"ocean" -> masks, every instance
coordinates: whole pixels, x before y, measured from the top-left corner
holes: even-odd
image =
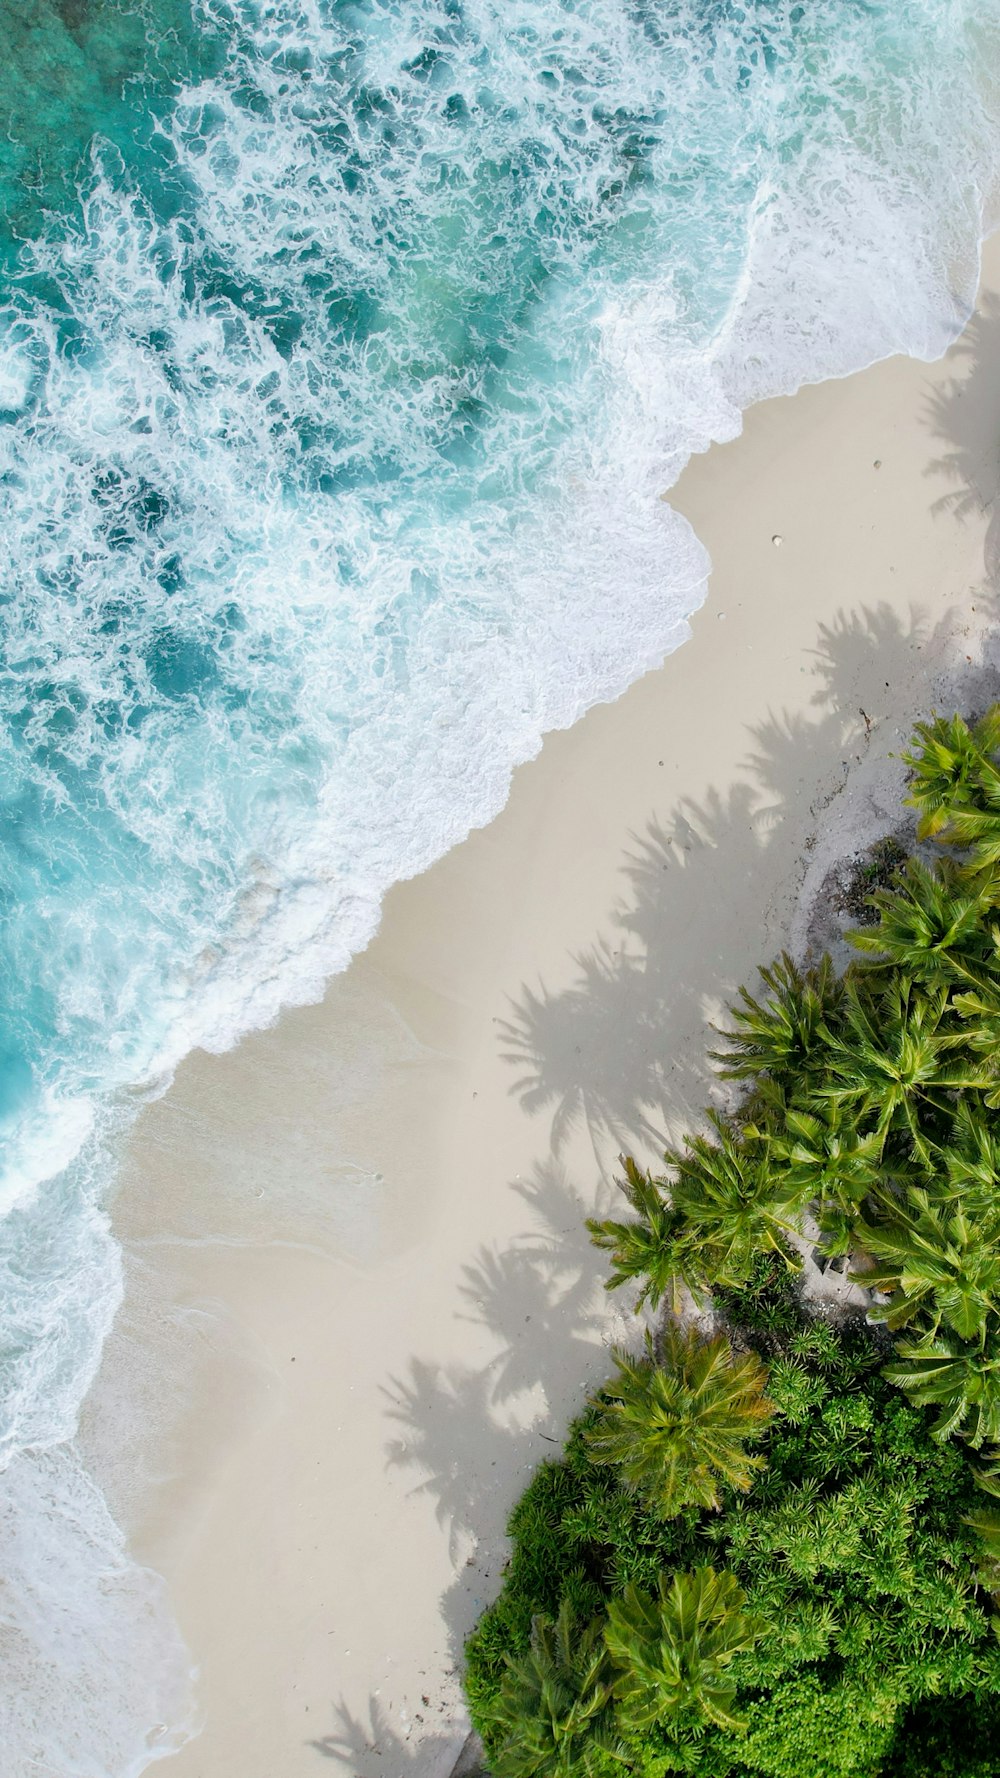
[[[219,1051],[321,988],[373,935],[386,888],[421,870],[504,805],[512,768],[596,701],[611,699],[682,643],[708,585],[706,551],[663,497],[691,454],[737,433],[747,404],[897,353],[937,357],[969,317],[1000,170],[1000,0],[235,0],[0,0],[7,52],[0,74],[0,908],[0,1740],[5,1778],[132,1778],[185,1734],[190,1666],[154,1576],[136,1566],[72,1439],[121,1291],[121,1266],[104,1207],[128,1123],[195,1045]]]

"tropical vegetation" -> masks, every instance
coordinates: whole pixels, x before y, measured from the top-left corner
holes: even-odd
[[[742,990],[712,1054],[733,1101],[666,1153],[661,1170],[624,1160],[625,1215],[587,1225],[611,1264],[608,1289],[630,1286],[654,1323],[572,1428],[563,1455],[540,1468],[513,1513],[505,1585],[467,1645],[466,1693],[496,1778],[752,1778],[982,1778],[1000,1773],[1000,1099],[1000,705],[974,723],[957,716],[920,725],[908,755],[909,801],[919,814],[914,850],[870,896],[868,922],[849,935],[855,956],[839,977],[830,958],[802,968],[786,955],[763,970],[758,991]],[[803,1286],[811,1262],[843,1267],[853,1288],[837,1315],[823,1310]]]

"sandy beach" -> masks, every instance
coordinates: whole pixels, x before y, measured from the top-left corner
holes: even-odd
[[[706,1103],[705,1027],[758,962],[804,937],[813,894],[836,859],[897,822],[901,767],[889,757],[932,705],[978,705],[996,695],[993,584],[1000,539],[992,511],[1000,475],[1000,240],[989,247],[978,315],[946,360],[933,366],[900,359],[750,411],[742,438],[693,462],[670,497],[711,551],[713,578],[690,641],[613,706],[597,708],[517,772],[504,813],[420,878],[391,892],[378,938],[317,1006],[294,1011],[226,1056],[191,1056],[167,1096],[143,1110],[123,1170],[113,1221],[126,1250],[129,1290],[88,1411],[82,1440],[140,1557],[162,1573],[197,1670],[197,1735],[166,1769],[177,1778],[446,1778],[467,1735],[457,1678],[463,1639],[499,1583],[505,1519],[528,1474],[557,1444],[586,1391],[605,1374],[618,1320],[582,1220],[612,1196],[616,1154],[625,1147],[646,1161]]]

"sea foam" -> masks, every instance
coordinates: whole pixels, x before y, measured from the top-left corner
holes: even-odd
[[[23,244],[0,311],[0,751],[4,1157],[0,1265],[6,1506],[21,1514],[23,1464],[47,1464],[52,1504],[24,1556],[2,1631],[15,1640],[45,1536],[95,1539],[60,1466],[121,1290],[116,1251],[101,1208],[109,1160],[137,1091],[158,1092],[193,1045],[219,1050],[321,988],[371,938],[387,886],[420,870],[503,806],[512,768],[596,701],[610,699],[681,643],[707,584],[705,551],[662,495],[692,453],[737,433],[745,404],[898,352],[939,355],[969,315],[997,171],[1000,5],[927,0],[912,4],[708,4],[703,0],[381,0],[204,2],[193,23],[220,48],[211,70],[159,102],[138,88],[143,129],[95,139],[77,196]],[[13,1772],[131,1773],[151,1755],[119,1693],[84,1692],[66,1649],[33,1605],[23,1686],[55,1661],[97,1752],[65,1765],[67,1711],[50,1715],[51,1691],[13,1722]],[[97,1569],[83,1557],[70,1571],[83,1636]],[[162,1698],[181,1695],[177,1648],[164,1668]],[[161,1655],[170,1642],[157,1608],[148,1621]]]

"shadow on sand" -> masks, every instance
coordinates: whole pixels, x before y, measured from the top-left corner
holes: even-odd
[[[740,982],[787,940],[784,926],[762,935],[754,909],[795,898],[804,850],[833,794],[866,746],[865,712],[886,710],[886,681],[931,640],[918,620],[908,627],[884,608],[839,618],[821,633],[813,665],[816,687],[810,716],[771,718],[752,735],[752,750],[736,783],[698,804],[686,799],[653,817],[622,860],[622,892],[590,949],[576,958],[576,978],[557,993],[525,986],[500,1031],[500,1043],[512,1070],[511,1089],[531,1113],[548,1117],[549,1151],[528,1180],[511,1184],[526,1206],[523,1233],[505,1248],[483,1244],[464,1268],[460,1287],[466,1315],[494,1335],[498,1353],[487,1365],[444,1365],[418,1358],[387,1388],[387,1415],[394,1428],[386,1460],[413,1473],[415,1489],[431,1495],[439,1523],[446,1528],[457,1576],[442,1606],[456,1666],[467,1634],[497,1589],[505,1554],[504,1528],[511,1506],[540,1462],[558,1453],[570,1417],[609,1370],[598,1307],[605,1270],[586,1233],[583,1219],[594,1211],[597,1157],[625,1149],[655,1162],[669,1128],[697,1122],[718,1085],[706,1059],[706,1021],[717,1016]],[[566,1169],[570,1137],[583,1130],[595,1149],[594,1173],[576,1182]],[[370,1753],[353,1768],[359,1778],[412,1768]],[[967,690],[974,703],[1000,693],[996,677],[969,672]],[[718,909],[711,948],[686,941],[688,931],[703,933],[706,899]],[[439,1778],[431,1749],[417,1768],[423,1778]]]
[[[499,1030],[512,1085],[526,1112],[549,1118],[548,1151],[529,1180],[511,1186],[525,1200],[526,1230],[504,1249],[484,1244],[465,1267],[461,1288],[468,1316],[495,1335],[499,1355],[479,1369],[418,1360],[387,1388],[387,1414],[394,1427],[388,1463],[413,1471],[416,1488],[432,1496],[458,1572],[442,1607],[457,1666],[466,1636],[500,1584],[508,1511],[539,1462],[559,1451],[568,1421],[608,1369],[596,1308],[605,1271],[583,1228],[594,1207],[594,1178],[571,1181],[565,1166],[571,1136],[584,1133],[594,1148],[596,1177],[607,1155],[623,1149],[655,1161],[668,1135],[698,1120],[718,1085],[707,1059],[706,1025],[719,1016],[742,980],[787,943],[792,912],[825,811],[869,748],[925,712],[936,698],[976,711],[1000,695],[997,672],[966,665],[950,619],[934,628],[916,611],[906,623],[887,605],[843,611],[820,629],[809,669],[814,684],[805,711],[772,714],[750,733],[748,756],[732,784],[654,812],[621,861],[621,892],[590,947],[574,958],[575,978],[556,992],[525,983]],[[954,381],[933,397],[931,423],[949,447],[936,464],[957,486],[937,504],[942,516],[989,510],[996,498],[1000,454],[1000,303],[991,303],[967,331]],[[431,1727],[402,1740],[372,1699],[370,1725],[342,1716],[338,1731],[312,1746],[347,1763],[355,1778],[444,1778],[448,1748]],[[971,374],[991,376],[996,398],[980,407],[965,397]],[[991,576],[1000,560],[996,520],[986,562]],[[706,903],[716,910],[710,943],[704,940]]]
[[[456,1778],[477,1778],[482,1770],[473,1736],[463,1744],[461,1732],[436,1731],[419,1712],[414,1717],[412,1734],[395,1730],[377,1699],[371,1699],[368,1720],[353,1716],[344,1706],[337,1709],[339,1727],[333,1733],[308,1743],[316,1752],[361,1778],[377,1773],[382,1778]]]
[[[936,658],[943,642],[916,616],[905,626],[888,606],[841,615],[820,630],[812,666],[815,683],[807,713],[772,715],[750,734],[751,749],[737,781],[699,802],[684,798],[670,810],[653,815],[622,861],[622,892],[591,948],[575,957],[576,979],[556,993],[526,984],[500,1031],[505,1053],[516,1073],[513,1088],[530,1114],[549,1113],[552,1154],[559,1157],[573,1133],[583,1127],[598,1156],[612,1148],[657,1154],[678,1124],[697,1118],[719,1087],[706,1056],[709,1025],[719,1017],[740,983],[787,942],[789,920],[807,860],[829,804],[872,744],[892,707],[893,687],[911,679],[915,653]],[[969,669],[963,691],[973,703],[987,700],[997,689],[992,676]],[[707,904],[718,910],[706,945],[704,911]]]
[[[973,514],[990,514],[984,549],[984,566],[988,580],[995,580],[1000,569],[1000,503],[996,499],[1000,476],[1000,296],[988,295],[951,352],[956,371],[931,397],[927,410],[930,429],[948,445],[929,468],[955,482],[954,490],[939,498],[933,510],[952,514],[961,520]]]
[[[388,1415],[402,1430],[388,1448],[388,1462],[421,1471],[420,1490],[433,1494],[439,1523],[447,1524],[453,1560],[486,1541],[491,1523],[499,1535],[506,1512],[490,1510],[491,1470],[509,1471],[513,1452],[526,1473],[562,1439],[563,1425],[549,1420],[545,1403],[549,1392],[560,1402],[578,1392],[600,1349],[593,1326],[594,1299],[600,1270],[583,1222],[590,1209],[554,1160],[537,1167],[531,1179],[513,1184],[529,1215],[529,1228],[506,1250],[484,1245],[464,1269],[460,1288],[467,1320],[487,1327],[500,1345],[498,1356],[481,1370],[431,1366],[414,1360],[408,1379],[389,1386]]]

